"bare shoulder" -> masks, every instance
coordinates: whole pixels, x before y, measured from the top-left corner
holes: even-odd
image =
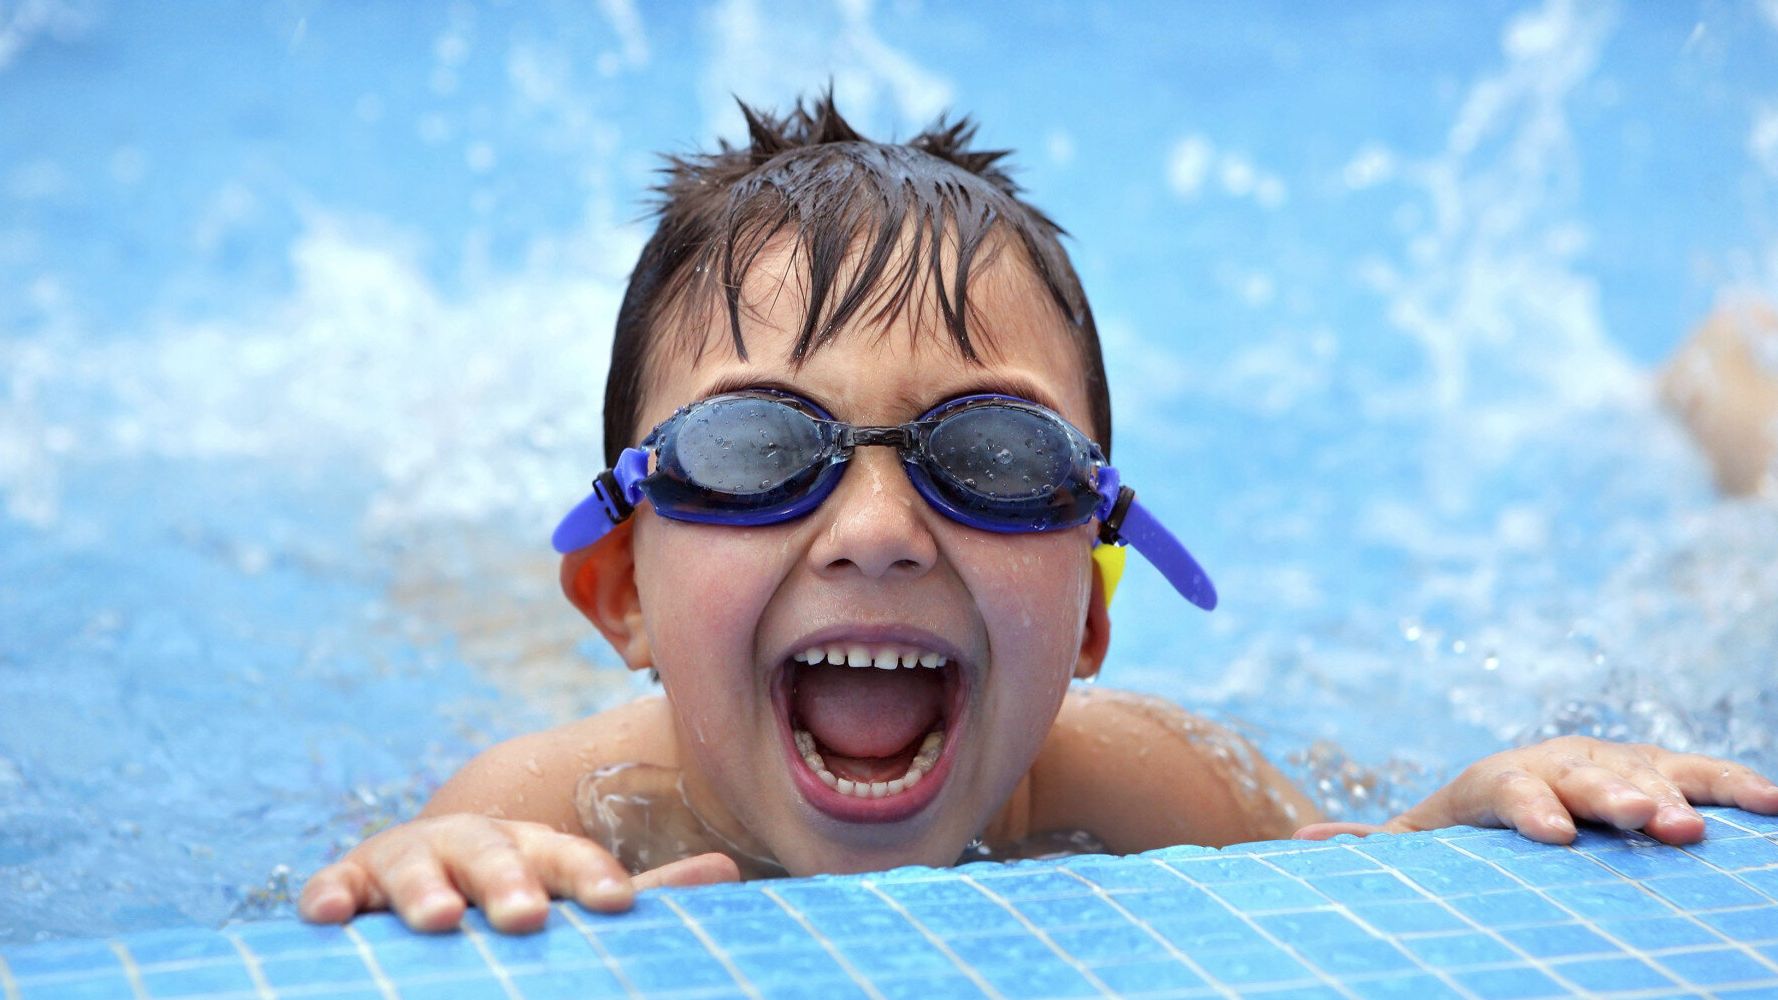
[[[574,800],[576,788],[583,775],[611,764],[635,762],[677,767],[671,715],[664,698],[655,695],[550,729],[504,741],[476,756],[438,790],[420,815],[472,812],[501,818],[545,823],[564,832],[580,832],[580,822]]]
[[[1148,695],[1097,688],[1069,692],[1032,773],[1031,830],[1088,829],[1116,852],[1131,852],[1182,843],[1218,845],[1285,836],[1319,818],[1311,803],[1242,737],[1167,700]]]

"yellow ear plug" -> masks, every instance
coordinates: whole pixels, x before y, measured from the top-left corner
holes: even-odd
[[[1113,544],[1098,544],[1092,550],[1092,558],[1099,568],[1103,584],[1105,602],[1108,609],[1124,570],[1127,554],[1124,546]]]

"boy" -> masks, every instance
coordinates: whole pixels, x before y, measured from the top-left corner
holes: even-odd
[[[1095,848],[1117,852],[1379,828],[1319,823],[1310,802],[1237,738],[1165,702],[1068,685],[1098,674],[1110,638],[1107,605],[1120,542],[1131,541],[1193,603],[1212,608],[1215,590],[1184,548],[1121,487],[1110,465],[1110,405],[1092,316],[1052,222],[1022,202],[994,153],[970,150],[968,122],[934,128],[902,146],[865,142],[826,98],[781,119],[746,109],[751,146],[671,162],[657,231],[641,256],[619,316],[606,400],[606,474],[557,532],[563,590],[634,670],[657,670],[666,694],[489,749],[441,788],[416,821],[377,834],[309,880],[299,907],[309,921],[344,921],[360,910],[391,907],[414,929],[452,928],[471,901],[506,932],[539,927],[553,895],[606,911],[627,907],[637,887],[954,862],[967,846],[1085,831]],[[1575,817],[1634,827],[1675,844],[1699,839],[1704,826],[1687,799],[1778,813],[1778,789],[1745,768],[1702,757],[1570,738],[1487,758],[1386,829],[1472,823],[1512,825],[1537,840],[1568,841]]]

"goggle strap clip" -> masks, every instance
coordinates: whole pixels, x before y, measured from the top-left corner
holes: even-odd
[[[1121,531],[1125,517],[1135,498],[1134,490],[1127,486],[1120,486],[1110,511],[1101,521],[1098,538],[1102,544],[1123,544],[1124,540],[1121,536]]]
[[[592,483],[593,489],[604,508],[606,515],[613,525],[620,523],[633,512],[633,505],[625,498],[623,490],[612,470],[608,469],[599,474]]]

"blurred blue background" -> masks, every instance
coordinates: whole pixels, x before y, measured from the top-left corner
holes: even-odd
[[[1119,467],[1197,550],[1226,595],[1214,616],[1188,616],[1146,566],[1119,595],[1107,682],[1159,692],[1240,727],[1338,815],[1375,819],[1418,797],[1473,757],[1542,734],[1591,731],[1707,750],[1778,771],[1778,513],[1770,500],[1719,501],[1693,448],[1655,401],[1651,373],[1714,304],[1778,289],[1778,3],[1147,4],[709,3],[14,2],[0,4],[0,943],[287,912],[290,885],[376,825],[409,814],[437,782],[488,741],[631,698],[641,690],[558,596],[546,534],[598,465],[599,401],[615,306],[642,240],[657,157],[743,136],[733,97],[779,108],[832,82],[843,111],[869,135],[907,137],[946,110],[976,115],[984,146],[1009,148],[1030,200],[1060,220],[1100,320],[1114,392]]]

